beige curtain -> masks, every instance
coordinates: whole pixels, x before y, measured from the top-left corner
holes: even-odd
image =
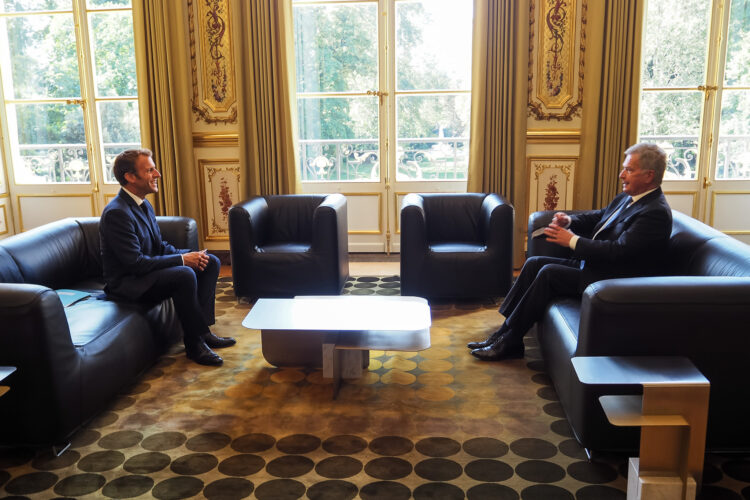
[[[467,190],[471,192],[495,192],[503,195],[515,205],[525,203],[524,186],[525,155],[528,43],[528,4],[515,0],[475,0],[474,9],[471,132],[469,166]]]
[[[587,85],[596,95],[584,105],[581,162],[583,166],[594,170],[593,181],[592,208],[604,207],[620,191],[618,178],[625,149],[636,142],[637,138],[642,22],[644,5],[644,0],[609,0],[605,2],[589,2],[593,25],[597,18],[602,19],[601,68],[597,63],[593,79],[587,79]]]
[[[296,193],[300,190],[297,173],[296,137],[297,133],[293,28],[291,0],[234,0],[233,14],[237,28],[234,32],[234,44],[238,53],[237,73],[239,113],[240,163],[243,167],[243,196]]]
[[[133,0],[133,11],[136,58],[138,66],[138,79],[140,114],[143,146],[153,150],[154,160],[161,174],[160,189],[156,196],[155,208],[158,215],[183,215],[200,220],[200,208],[198,200],[197,176],[194,166],[192,143],[190,70],[187,65],[190,59],[188,39],[185,30],[187,23],[186,2],[154,0]]]

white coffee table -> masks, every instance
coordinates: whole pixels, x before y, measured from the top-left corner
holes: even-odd
[[[362,374],[362,370],[369,365],[369,349],[397,351],[420,351],[430,347],[430,331],[431,319],[429,305],[425,299],[417,297],[387,296],[302,296],[291,299],[258,299],[242,323],[245,328],[261,330],[261,340],[263,356],[270,364],[280,367],[289,366],[309,366],[323,369],[323,377],[334,378],[334,397],[336,397],[342,378],[359,378]]]

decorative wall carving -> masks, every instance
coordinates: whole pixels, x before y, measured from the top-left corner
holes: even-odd
[[[574,177],[578,159],[574,157],[529,157],[527,160],[528,164],[529,184],[529,200],[528,215],[536,211],[551,210],[569,210],[573,208],[573,195]]]
[[[230,207],[240,200],[240,169],[238,160],[199,160],[202,199],[204,240],[228,240],[228,212]]]
[[[539,120],[570,120],[580,114],[583,94],[585,40],[587,0],[530,0],[528,114]],[[580,18],[580,24],[576,21]]]
[[[231,34],[229,0],[187,0],[188,4],[193,98],[192,108],[199,118],[208,123],[237,123],[237,108],[234,61]],[[196,31],[200,35],[196,44]]]

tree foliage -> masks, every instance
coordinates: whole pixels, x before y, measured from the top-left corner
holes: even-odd
[[[53,145],[48,149],[23,149],[22,154],[29,157],[26,163],[35,171],[49,172],[51,160],[58,169],[60,163],[86,155],[86,141],[83,108],[78,104],[63,101],[81,98],[82,75],[79,68],[78,49],[73,15],[69,12],[38,14],[30,11],[54,11],[64,7],[60,0],[28,0],[12,2],[5,0],[5,11],[29,12],[25,15],[9,17],[0,21],[5,23],[10,60],[10,66],[0,68],[3,78],[12,90],[11,98],[31,101],[15,104],[18,145]],[[113,96],[134,97],[132,102],[100,102],[99,116],[105,142],[140,142],[140,135],[136,101],[137,93],[132,25],[132,15],[128,12],[99,12],[87,16],[89,36],[93,43],[94,77],[97,97]],[[59,144],[81,145],[67,150],[62,155],[74,155],[60,160],[54,146]],[[98,5],[103,6],[119,4],[123,0],[99,0]],[[47,103],[33,102],[42,99],[59,99],[59,102]],[[54,180],[66,180],[58,171]],[[52,160],[39,159],[45,155]]]
[[[656,88],[661,90],[642,92],[640,107],[639,134],[643,136],[678,136],[663,142],[670,151],[670,162],[676,175],[690,177],[695,175],[697,153],[701,127],[712,127],[712,112],[708,109],[704,110],[704,92],[697,90],[698,86],[712,86],[706,75],[708,60],[716,57],[718,46],[710,38],[712,2],[704,0],[648,0],[642,59],[641,83],[643,88]],[[729,22],[727,33],[727,51],[725,64],[718,63],[724,70],[721,101],[717,103],[720,120],[719,145],[738,142],[733,137],[750,135],[750,91],[731,88],[750,85],[750,0],[731,0]],[[731,147],[750,156],[750,146],[746,137],[742,148]],[[720,164],[719,171],[725,167]],[[734,161],[743,161],[735,157]],[[719,162],[723,161],[720,153]]]
[[[378,89],[378,70],[377,9],[375,5],[307,5],[295,7],[295,24],[297,75],[297,91],[302,93],[337,92],[359,93]],[[377,97],[369,97],[332,98],[300,98],[299,109],[301,137],[305,139],[378,139]],[[421,2],[403,4],[399,6],[396,32],[398,57],[397,72],[397,86],[399,90],[451,89],[458,87],[449,74],[438,70],[434,60],[408,57],[413,49],[422,42],[423,25],[432,21]],[[459,136],[468,132],[468,125],[461,117],[462,110],[455,97],[403,96],[398,101],[398,131],[400,137],[437,137],[439,133]]]

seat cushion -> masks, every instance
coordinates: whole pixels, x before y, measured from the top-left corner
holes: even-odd
[[[71,339],[74,346],[79,347],[84,346],[94,341],[101,336],[106,335],[113,330],[118,330],[131,321],[130,317],[134,315],[139,308],[136,304],[121,303],[109,300],[100,300],[94,297],[90,297],[65,308],[65,312],[71,333]]]

